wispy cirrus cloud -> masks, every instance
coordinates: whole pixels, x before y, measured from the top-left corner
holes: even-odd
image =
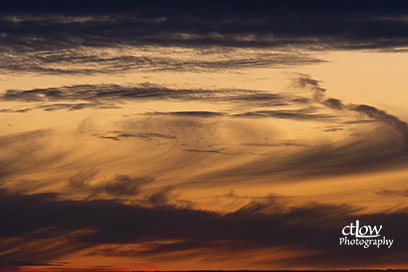
[[[160,72],[164,71],[175,72],[215,72],[223,70],[235,70],[245,68],[279,68],[320,63],[324,61],[305,53],[293,52],[266,52],[261,50],[232,49],[227,51],[220,49],[193,49],[181,48],[177,49],[167,48],[157,48],[150,46],[137,47],[135,48],[127,46],[123,48],[89,48],[83,47],[73,50],[63,50],[59,49],[23,52],[12,49],[5,53],[0,54],[1,64],[0,69],[8,74],[24,73],[54,75],[88,76],[98,74],[120,74],[132,72]]]
[[[0,98],[3,101],[21,102],[30,103],[35,106],[25,108],[26,111],[34,109],[42,109],[48,111],[52,111],[61,109],[76,110],[87,108],[119,108],[124,104],[128,102],[162,101],[197,102],[209,102],[238,103],[259,107],[263,107],[283,106],[293,104],[298,104],[301,106],[307,106],[307,99],[303,100],[301,96],[290,95],[282,93],[272,93],[264,91],[239,89],[221,89],[171,88],[147,82],[138,84],[126,85],[103,84],[95,85],[81,85],[65,86],[50,88],[42,88],[27,90],[7,90]],[[187,111],[180,111],[172,113],[175,115],[188,115]],[[3,112],[17,111],[14,109],[3,109]],[[202,111],[201,116],[210,114]],[[196,115],[200,112],[196,110]],[[192,110],[190,115],[194,114]]]
[[[254,90],[232,89],[175,89],[147,83],[132,86],[110,85],[79,85],[27,90],[9,90],[1,97],[5,101],[22,102],[34,109],[56,110],[60,104],[78,110],[88,107],[95,108],[119,108],[129,104],[149,101],[204,102],[218,103],[225,108],[218,111],[153,111],[141,112],[131,118],[126,117],[111,129],[91,132],[91,136],[104,140],[127,141],[154,140],[149,146],[154,149],[153,144],[168,144],[174,148],[174,152],[229,155],[234,154],[264,154],[261,158],[250,161],[236,169],[234,167],[221,169],[212,174],[204,174],[204,180],[215,180],[213,176],[243,176],[259,177],[269,175],[336,175],[344,173],[366,172],[389,167],[403,167],[406,156],[406,146],[407,124],[395,116],[372,106],[356,104],[345,104],[339,99],[327,97],[327,92],[318,81],[307,75],[300,74],[295,78],[293,87],[301,91],[295,95],[287,92],[275,93]],[[342,133],[350,136],[342,139],[334,137],[330,140],[323,140],[312,143],[304,138],[284,139],[274,136],[274,126],[259,127],[266,126],[263,122],[271,119],[291,121],[295,127],[302,123],[312,122],[319,123],[321,132]],[[286,154],[279,154],[272,148],[277,146],[289,148]],[[287,145],[288,141],[297,145]],[[267,147],[260,150],[260,146]]]
[[[333,98],[326,98],[326,89],[319,86],[319,81],[311,78],[310,75],[300,75],[300,77],[296,79],[295,84],[302,88],[306,88],[313,91],[313,96],[314,100],[330,108],[333,108],[339,110],[343,110],[354,111],[367,116],[372,119],[386,124],[392,127],[401,133],[401,135],[408,149],[408,124],[397,117],[393,115],[389,114],[385,111],[372,106],[361,104],[354,104],[350,103],[345,105],[341,100]]]
[[[393,197],[397,196],[402,197],[408,197],[408,189],[395,189],[393,190],[387,189],[379,191],[378,191],[375,193],[381,196]]]

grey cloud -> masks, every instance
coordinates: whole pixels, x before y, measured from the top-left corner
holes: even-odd
[[[72,193],[72,190],[84,190],[82,189],[86,186],[89,186],[89,182],[91,181],[97,176],[98,172],[94,170],[91,169],[86,171],[82,170],[77,174],[69,178],[69,186]]]
[[[222,153],[221,151],[223,150],[218,150],[210,149],[206,150],[202,149],[184,149],[184,151],[191,152],[197,152],[212,153]]]
[[[233,116],[238,117],[271,117],[283,119],[306,120],[316,120],[327,121],[331,119],[336,119],[336,116],[324,114],[314,113],[306,113],[304,109],[300,109],[302,110],[276,110],[262,111],[248,112],[241,114],[236,114]]]
[[[325,132],[334,132],[343,130],[343,128],[341,127],[330,127],[326,129],[325,128]]]
[[[3,112],[12,113],[25,113],[30,111],[34,108],[25,108],[23,109],[0,109],[0,113],[5,113]]]
[[[107,108],[119,108],[118,106],[114,106],[113,107],[111,103],[106,104],[96,102],[98,103],[52,103],[48,105],[43,105],[35,107],[38,109],[42,109],[45,111],[52,111],[64,109],[71,111],[80,110],[88,108],[100,108],[98,109]]]
[[[348,138],[334,142],[324,143],[309,145],[296,145],[293,150],[286,149],[283,155],[272,149],[261,157],[245,164],[235,167],[233,166],[209,173],[202,174],[194,183],[210,184],[221,180],[226,183],[249,182],[258,179],[262,179],[266,177],[269,179],[273,178],[275,182],[283,182],[284,180],[303,179],[310,177],[347,175],[353,173],[371,173],[388,169],[402,169],[406,168],[408,155],[405,149],[405,143],[401,138],[397,130],[385,129],[382,125],[370,131],[361,132],[356,138],[352,136]]]
[[[49,261],[43,262],[38,262],[31,261],[33,262],[21,261],[15,261],[9,262],[5,261],[7,262],[0,262],[0,269],[6,269],[3,271],[19,271],[25,269],[22,267],[62,267],[66,266],[70,264],[69,262],[47,262]]]
[[[157,49],[153,51],[141,48],[134,48],[135,52],[124,52],[118,51],[112,56],[107,56],[105,51],[109,50],[113,51],[116,48],[111,44],[112,48],[102,49],[104,48],[70,50],[56,49],[51,53],[37,52],[21,52],[17,51],[6,54],[0,54],[0,69],[7,73],[30,73],[60,75],[82,75],[124,73],[135,71],[152,72],[169,71],[208,72],[226,69],[236,69],[250,67],[280,67],[295,66],[319,63],[323,61],[304,54],[293,52],[259,53],[254,53],[244,49],[235,49],[235,54],[232,52],[225,52],[222,50],[211,52],[204,50],[198,50],[193,54],[187,51],[185,55],[192,54],[188,57],[178,58],[176,54],[173,58],[166,48]]]
[[[154,181],[154,179],[150,177],[135,177],[127,175],[117,175],[112,179],[107,181],[101,182],[97,185],[92,185],[91,182],[97,177],[98,173],[97,171],[91,169],[85,171],[83,170],[69,179],[69,183],[65,188],[63,192],[66,194],[81,195],[87,199],[99,198],[102,196],[111,196],[119,199],[125,197],[134,197],[138,195],[142,187]]]
[[[36,266],[34,267],[41,266],[65,266],[71,263],[67,262],[21,262],[15,261],[17,262],[0,262],[0,267],[13,267],[32,266]]]
[[[253,146],[268,147],[285,146],[308,146],[305,144],[297,141],[291,140],[283,140],[285,141],[281,141],[274,143],[247,143],[242,145],[249,146]]]
[[[262,91],[239,89],[173,89],[153,84],[147,82],[130,86],[125,86],[108,84],[90,85],[78,85],[49,88],[25,90],[7,90],[0,98],[1,100],[34,103],[40,104],[29,109],[37,108],[49,111],[63,109],[74,110],[78,110],[86,108],[120,108],[122,103],[129,101],[165,100],[188,101],[205,101],[214,102],[245,103],[257,107],[262,107],[285,106],[293,104],[299,104],[296,99],[301,98],[291,95],[270,93]],[[181,116],[192,116],[209,117],[222,116],[223,113],[200,111],[163,113],[159,112],[149,114],[169,114]],[[304,106],[308,106],[307,102],[303,101],[300,105]],[[4,110],[4,112],[17,111],[13,109]]]
[[[102,187],[101,188],[102,190],[110,195],[117,196],[117,197],[130,196],[136,195],[139,193],[140,187],[147,184],[152,182],[154,180],[151,178],[132,178],[125,175],[120,175],[115,177],[115,179],[109,182]]]
[[[313,97],[315,101],[320,103],[330,108],[333,108],[339,110],[345,110],[358,112],[363,114],[370,118],[380,122],[384,123],[397,130],[401,135],[406,145],[405,150],[408,150],[408,124],[397,117],[393,115],[389,114],[385,111],[372,106],[361,104],[350,104],[344,105],[341,100],[333,98],[326,99],[325,96],[326,89],[320,87],[319,81],[311,78],[310,75],[301,74],[295,81],[295,86],[301,88],[308,89],[313,92]]]
[[[317,50],[338,49],[370,49],[393,50],[407,45],[407,23],[404,17],[408,8],[405,2],[397,1],[357,1],[317,1],[312,4],[299,0],[292,0],[283,2],[264,2],[254,3],[250,1],[230,2],[209,1],[193,5],[187,1],[180,1],[176,3],[168,3],[164,1],[154,1],[150,3],[132,3],[125,1],[119,4],[92,2],[86,5],[66,4],[56,4],[51,1],[41,1],[42,4],[34,5],[27,1],[22,4],[12,4],[1,11],[2,32],[5,45],[10,47],[33,48],[37,50],[57,47],[70,48],[86,45],[90,46],[129,45],[146,45],[200,47],[292,47],[296,48],[303,47]]]
[[[362,224],[383,225],[382,235],[401,241],[407,238],[403,224],[407,219],[407,214],[402,210],[386,213],[369,213],[361,214],[362,208],[345,205],[329,205],[317,203],[310,203],[299,206],[289,206],[272,195],[262,200],[254,201],[236,211],[223,214],[190,208],[179,208],[169,205],[161,205],[165,200],[168,190],[152,195],[149,200],[157,205],[151,208],[125,204],[112,200],[74,201],[55,198],[46,198],[42,195],[20,195],[4,193],[0,196],[0,204],[10,208],[0,211],[0,236],[4,238],[10,237],[23,237],[19,245],[31,243],[39,234],[59,240],[70,233],[69,243],[60,243],[60,248],[56,253],[43,249],[44,244],[36,243],[37,251],[43,251],[39,256],[30,246],[25,252],[17,251],[6,252],[5,248],[1,248],[0,260],[9,262],[18,259],[24,259],[37,262],[46,260],[51,257],[63,258],[74,247],[88,250],[88,255],[114,256],[119,253],[114,250],[98,250],[98,245],[115,244],[152,243],[148,249],[135,249],[127,252],[127,256],[143,256],[176,252],[187,249],[207,248],[212,250],[200,254],[231,256],[247,250],[286,247],[296,250],[308,249],[308,257],[295,259],[301,263],[324,267],[332,265],[341,266],[346,263],[363,266],[371,263],[373,254],[378,254],[361,247],[339,247],[338,242],[343,227],[359,219]],[[408,251],[406,243],[396,242],[391,249],[375,249],[382,258],[380,263],[389,263],[391,259],[398,264],[406,264],[406,258],[392,259],[396,252],[404,253]],[[159,240],[171,240],[171,243],[160,243]],[[8,248],[14,248],[13,244],[9,243]],[[38,232],[47,228],[47,232]]]
[[[251,101],[274,100],[280,101],[285,100],[285,96],[278,94],[272,94],[260,91],[236,89],[220,89],[216,90],[196,89],[171,89],[158,85],[152,84],[148,83],[135,84],[135,86],[125,86],[105,84],[93,85],[84,85],[64,86],[56,88],[50,88],[26,90],[7,90],[2,99],[8,101],[41,102],[86,100],[87,101],[129,99],[170,99],[193,100],[198,100],[203,99],[215,101],[233,100],[238,101]]]
[[[345,121],[344,124],[366,124],[379,122],[376,120],[368,120],[362,119],[364,120],[359,120]]]
[[[408,197],[408,189],[401,189],[389,190],[390,189],[386,190],[377,191],[376,194],[383,196],[393,197],[398,196],[404,197]]]
[[[120,99],[175,99],[179,98],[190,99],[206,97],[211,96],[211,92],[204,90],[179,90],[171,89],[147,83],[145,84],[141,84],[134,87],[127,87],[116,85],[84,85],[66,86],[58,88],[36,89],[24,91],[22,90],[7,90],[2,99],[9,101],[39,102],[66,101],[75,101],[80,100],[91,101]]]
[[[366,105],[350,105],[352,106],[348,106],[353,110],[362,113],[373,119],[377,120],[386,124],[398,130],[401,134],[404,140],[406,147],[406,151],[408,151],[408,124],[405,122],[400,120],[395,116],[387,113],[383,110],[380,110],[374,107]]]
[[[53,166],[54,165],[70,154],[72,150],[63,148],[49,152],[47,156],[43,156],[44,152],[48,147],[46,143],[53,135],[53,130],[37,130],[1,136],[0,139],[0,153],[3,155],[0,159],[1,168],[0,169],[0,179],[13,176],[16,173],[37,169],[43,165]],[[29,190],[30,186],[29,185],[20,189]]]
[[[31,6],[30,2],[2,10],[0,16],[0,30],[2,41],[0,59],[0,69],[5,73],[23,73],[69,75],[87,75],[105,73],[124,73],[128,71],[144,71],[153,72],[166,70],[199,72],[252,67],[283,67],[316,64],[323,61],[303,52],[307,50],[317,51],[326,50],[370,50],[398,52],[408,44],[406,13],[408,7],[400,1],[392,1],[393,4],[376,1],[375,5],[370,2],[362,1],[358,4],[350,1],[319,1],[313,5],[297,0],[291,0],[284,3],[272,2],[265,4],[242,1],[231,4],[212,2],[193,6],[189,3],[180,2],[171,4],[163,2],[158,4],[140,3],[117,5],[95,3],[101,10],[95,11],[82,5],[56,5],[50,1],[45,1],[29,10],[24,6]],[[169,57],[168,51],[175,47],[195,51],[188,57]],[[125,53],[128,48],[136,49],[137,53]],[[115,50],[115,54],[108,53]]]
[[[201,111],[180,111],[178,112],[159,112],[149,113],[149,115],[167,115],[180,116],[184,116],[189,117],[187,116],[194,117],[216,117],[225,116],[225,114],[220,112]]]
[[[330,98],[326,100],[325,99],[324,104],[327,106],[331,108],[338,109],[343,109],[344,107],[344,105],[341,100],[332,98]]]
[[[151,207],[160,207],[168,205],[169,201],[170,194],[171,194],[174,187],[170,186],[168,187],[166,187],[152,194],[142,201],[143,204],[146,204]]]
[[[160,138],[170,140],[177,140],[177,137],[170,135],[161,134],[157,133],[136,133],[129,131],[111,131],[107,134],[105,135],[101,135],[95,134],[92,136],[98,136],[99,138],[115,140],[120,140],[128,138],[138,138],[148,140],[150,140],[154,138]]]

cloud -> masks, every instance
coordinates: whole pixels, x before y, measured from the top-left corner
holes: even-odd
[[[274,68],[314,64],[324,62],[304,53],[288,52],[281,52],[269,53],[259,50],[255,51],[243,49],[234,49],[227,52],[221,50],[203,50],[183,49],[183,56],[176,50],[167,48],[133,47],[117,50],[114,44],[107,48],[82,48],[68,50],[56,48],[45,54],[43,49],[38,52],[22,52],[15,49],[10,49],[8,54],[0,55],[0,69],[9,74],[24,73],[59,75],[84,75],[126,73],[134,71],[153,72],[169,71],[176,72],[211,72],[228,69],[238,69],[250,67],[267,67]]]
[[[149,113],[149,115],[167,115],[193,117],[216,117],[225,116],[225,114],[220,112],[201,111],[180,111],[178,112],[159,112]]]
[[[137,99],[142,100],[167,99],[194,100],[226,101],[260,102],[266,100],[278,103],[278,105],[285,105],[287,98],[294,100],[300,97],[293,97],[275,93],[270,93],[263,91],[239,89],[177,89],[173,89],[147,82],[129,86],[125,86],[110,84],[86,85],[60,86],[62,87],[25,90],[8,90],[3,94],[2,99],[6,101],[37,102],[68,101],[73,101],[82,100],[86,101],[111,100],[124,100]]]
[[[401,138],[398,131],[394,130],[386,129],[380,126],[371,130],[363,130],[347,139],[326,142],[322,141],[314,144],[302,143],[302,145],[273,145],[275,149],[268,150],[262,149],[263,155],[238,166],[233,166],[225,167],[216,171],[204,173],[196,179],[195,183],[201,183],[206,184],[217,183],[221,180],[226,183],[231,182],[235,183],[240,182],[244,183],[255,180],[273,179],[278,183],[283,180],[294,180],[292,179],[303,180],[309,178],[323,176],[335,176],[348,175],[354,173],[368,173],[381,171],[387,169],[404,169],[406,166],[406,160],[408,155],[405,149],[405,143]],[[285,154],[279,153],[278,146],[284,147]],[[252,151],[258,146],[250,145]],[[260,147],[265,147],[265,145],[260,145]],[[228,149],[223,152],[227,153]]]
[[[32,108],[25,108],[23,109],[0,109],[0,113],[24,113],[28,112],[32,110]]]
[[[1,262],[0,265],[0,267],[12,267],[19,266],[17,267],[26,266],[64,266],[70,263],[68,262]]]
[[[110,181],[104,185],[96,188],[96,190],[101,190],[106,193],[110,195],[118,197],[129,196],[133,196],[138,194],[141,186],[152,182],[154,180],[151,178],[133,178],[123,175],[119,175],[114,178],[114,180]]]
[[[86,108],[95,108],[99,109],[110,108],[121,108],[124,103],[133,101],[138,102],[163,100],[176,101],[192,101],[213,102],[236,103],[249,105],[259,107],[284,106],[295,104],[307,106],[307,102],[303,101],[299,103],[300,97],[290,95],[275,93],[270,93],[265,91],[238,89],[194,89],[170,88],[146,82],[129,86],[129,85],[100,84],[98,85],[78,85],[26,90],[7,90],[0,98],[0,100],[30,103],[38,104],[29,109],[42,109],[46,111],[52,111],[61,109],[76,110],[80,110]],[[149,114],[163,115],[168,114],[183,116],[192,115],[204,117],[208,117],[223,116],[222,112],[196,111],[180,111],[169,113],[157,112]],[[4,109],[3,112],[18,111],[13,109]]]
[[[65,86],[57,88],[34,89],[30,90],[7,90],[2,99],[9,101],[39,102],[60,101],[75,101],[79,100],[90,101],[104,100],[121,99],[181,99],[190,100],[214,97],[219,93],[208,90],[169,89],[169,88],[148,83],[143,84],[139,84],[134,87],[129,87],[117,85],[102,84],[98,85],[83,85]]]
[[[389,114],[385,111],[372,106],[361,104],[350,104],[344,105],[342,101],[338,99],[332,98],[326,99],[326,89],[319,86],[319,81],[311,78],[310,75],[300,74],[298,78],[294,82],[296,87],[298,87],[311,90],[313,93],[313,99],[318,102],[330,108],[333,108],[339,110],[343,110],[354,111],[365,115],[370,118],[388,125],[399,131],[405,143],[406,147],[405,149],[408,150],[408,124],[397,117],[393,115]]]
[[[58,104],[84,104],[103,106],[122,106],[136,102],[163,100],[182,102],[214,102],[230,106],[230,108],[217,111],[164,111],[142,113],[130,118],[118,120],[110,129],[100,128],[87,132],[91,136],[118,142],[135,143],[139,140],[151,141],[149,152],[156,150],[152,144],[167,144],[174,156],[181,158],[184,153],[196,153],[197,157],[204,158],[217,155],[257,154],[262,156],[246,162],[235,169],[233,163],[212,173],[201,173],[200,180],[211,182],[219,177],[249,177],[254,178],[270,175],[284,177],[303,176],[335,175],[360,172],[368,172],[393,167],[403,167],[406,156],[408,126],[404,121],[384,111],[368,105],[346,104],[335,98],[328,98],[326,89],[320,86],[320,82],[308,75],[300,74],[294,81],[294,86],[302,96],[288,93],[271,93],[264,91],[237,89],[185,89],[168,88],[147,83],[132,86],[110,85],[82,85],[26,90],[8,90],[1,99],[32,104],[32,108]],[[336,134],[328,140],[323,135],[312,142],[303,137],[283,139],[276,134],[279,128],[262,120],[269,118],[285,120],[289,122],[302,122],[306,124],[317,121],[326,125],[312,130],[348,135],[339,139]],[[273,147],[285,149],[287,153],[282,153]],[[159,152],[166,159],[170,155]],[[260,149],[262,145],[272,147]],[[126,157],[128,153],[124,152],[121,156]]]
[[[6,269],[3,271],[19,271],[23,270],[23,267],[42,267],[43,269],[47,267],[54,267],[52,268],[58,267],[59,269],[70,264],[69,262],[29,262],[16,261],[12,262],[0,262],[0,269]]]
[[[13,177],[15,174],[42,168],[43,165],[53,166],[69,155],[72,150],[70,148],[60,147],[50,151],[51,146],[50,141],[56,131],[41,129],[40,130],[36,130],[0,136],[0,152],[2,156],[0,159],[0,163],[2,166],[0,170],[0,182],[4,179]],[[26,185],[25,188],[21,188],[19,189],[29,190],[30,185]]]
[[[249,250],[287,247],[296,250],[308,249],[308,256],[292,260],[296,262],[323,267],[342,267],[345,263],[360,266],[372,264],[372,256],[382,256],[377,260],[378,264],[387,264],[397,252],[408,252],[406,243],[398,243],[406,238],[405,227],[400,223],[407,219],[406,211],[402,210],[386,213],[364,213],[364,209],[345,205],[330,205],[310,202],[300,206],[292,206],[271,195],[261,200],[255,200],[235,211],[222,214],[215,212],[190,208],[179,208],[169,205],[163,205],[167,189],[151,196],[149,200],[154,205],[150,208],[122,203],[114,200],[72,201],[38,195],[20,195],[4,193],[0,195],[0,203],[10,208],[0,211],[1,221],[0,234],[7,246],[0,247],[0,260],[4,262],[23,259],[38,262],[64,256],[73,249],[87,249],[88,255],[101,256],[148,256],[153,257],[185,251],[204,256],[236,256]],[[368,250],[361,247],[340,247],[338,243],[342,228],[358,219],[362,224],[383,225],[382,234],[396,241],[391,249],[382,249]],[[36,249],[29,247],[24,251],[9,250],[21,245],[28,244],[39,237],[42,239],[36,245]],[[145,245],[125,251],[118,250],[133,244]],[[58,248],[45,249],[50,243],[58,243]],[[19,237],[19,243],[6,242],[13,237]],[[111,245],[111,250],[100,250],[101,245]],[[395,264],[406,264],[403,258],[399,258]],[[63,242],[65,237],[69,237],[69,241]]]
[[[408,189],[398,189],[392,190],[386,189],[388,190],[384,190],[378,191],[375,193],[381,196],[396,197],[394,196],[408,197]]]
[[[408,45],[407,26],[404,10],[408,9],[405,3],[394,1],[390,5],[377,0],[374,6],[371,2],[362,1],[358,4],[351,1],[320,1],[312,5],[299,0],[284,1],[286,2],[254,3],[247,1],[229,4],[212,1],[194,6],[185,1],[169,4],[159,0],[159,4],[143,3],[125,3],[113,5],[109,3],[94,3],[99,9],[95,10],[83,5],[68,4],[64,5],[55,4],[51,1],[40,1],[34,8],[27,0],[20,5],[13,5],[1,11],[0,17],[2,41],[0,59],[0,68],[5,74],[25,73],[63,75],[121,74],[132,71],[157,72],[164,71],[184,71],[197,72],[258,67],[286,67],[316,64],[324,61],[306,53],[329,50],[370,50],[399,52]]]
[[[402,136],[406,146],[406,150],[408,151],[408,124],[405,122],[400,120],[395,116],[387,113],[383,110],[380,110],[374,107],[366,105],[351,105],[352,109],[353,110],[364,114],[373,119],[377,120],[386,124],[396,129],[400,132]]]
[[[108,133],[103,135],[93,134],[93,136],[98,136],[99,138],[106,139],[117,140],[115,141],[131,138],[137,138],[147,140],[151,140],[155,138],[158,138],[170,140],[177,140],[177,137],[170,135],[161,134],[157,133],[135,133],[131,131],[109,131]]]
[[[142,203],[146,205],[146,204],[150,207],[161,207],[169,205],[169,198],[174,188],[173,186],[168,186],[152,194],[142,201]]]
[[[301,110],[275,110],[248,112],[241,114],[236,114],[233,116],[240,117],[271,117],[283,119],[306,120],[312,120],[329,121],[330,119],[334,119],[337,117],[336,116],[324,114],[314,113],[309,112],[311,111],[306,111],[303,109],[299,109]]]
[[[185,1],[170,4],[163,1],[152,3],[130,3],[126,1],[114,5],[110,3],[95,3],[98,9],[91,9],[92,4],[79,7],[73,3],[61,5],[46,0],[34,7],[26,1],[20,5],[13,4],[2,11],[3,34],[6,45],[31,48],[58,47],[69,48],[85,45],[91,46],[128,45],[146,45],[200,47],[305,47],[315,49],[389,49],[406,46],[407,42],[407,23],[405,19],[406,3],[392,0],[392,4],[376,1],[375,5],[368,1],[319,1],[313,4],[297,0],[283,2],[255,3],[248,1],[229,3],[212,1],[194,5]]]
[[[118,199],[123,198],[135,197],[139,195],[141,187],[153,182],[154,179],[150,177],[135,177],[127,175],[118,175],[107,181],[101,181],[96,184],[94,184],[98,174],[97,171],[91,169],[86,171],[82,170],[77,174],[69,178],[69,182],[62,192],[70,197],[74,195],[80,195],[87,199],[96,199],[113,197]]]
[[[293,177],[308,177],[342,175],[380,171],[383,169],[406,168],[408,127],[406,123],[395,116],[371,106],[359,104],[344,104],[341,100],[333,98],[327,98],[325,89],[321,87],[319,81],[312,78],[308,75],[299,75],[294,81],[294,87],[308,92],[312,99],[302,108],[295,110],[291,109],[273,110],[260,110],[236,114],[232,116],[239,117],[263,118],[268,117],[298,121],[319,121],[328,123],[323,132],[347,132],[347,137],[338,138],[334,137],[328,140],[320,139],[311,144],[307,141],[296,141],[303,143],[295,149],[286,148],[286,154],[281,154],[276,150],[271,149],[267,152],[263,149],[262,157],[257,158],[235,167],[235,166],[226,167],[210,173],[204,173],[199,178],[200,182],[209,183],[215,180],[234,180],[234,182],[274,177],[278,179],[293,179]],[[257,146],[276,146],[276,141],[260,141]],[[253,152],[256,145],[251,145],[252,149],[247,152]],[[201,150],[211,150],[216,151],[216,149],[197,149]],[[228,153],[227,147],[222,153]]]
[[[207,150],[191,149],[184,149],[184,151],[191,152],[197,152],[212,153],[223,153],[221,152],[222,150],[223,149],[219,150],[215,150],[211,149]]]

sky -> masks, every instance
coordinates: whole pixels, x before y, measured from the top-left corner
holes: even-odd
[[[408,3],[403,1],[322,1],[96,1],[13,1],[3,5],[0,13],[0,271],[87,271],[289,269],[371,269],[408,268],[408,183],[408,91]],[[393,239],[392,246],[341,245],[341,238],[356,239],[343,233],[346,227],[357,222],[366,228],[381,226],[379,239]]]

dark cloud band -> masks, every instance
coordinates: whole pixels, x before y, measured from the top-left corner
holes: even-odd
[[[112,200],[74,201],[60,200],[56,197],[44,197],[44,195],[13,195],[3,191],[0,197],[0,203],[10,208],[0,212],[2,223],[0,227],[0,236],[4,238],[25,237],[20,243],[28,243],[36,239],[37,235],[63,239],[64,234],[71,232],[69,243],[60,245],[60,247],[69,247],[75,244],[88,249],[90,255],[114,256],[121,252],[92,250],[98,245],[111,244],[122,244],[153,243],[148,249],[127,252],[128,256],[140,256],[172,253],[181,251],[208,248],[210,254],[231,254],[253,249],[284,247],[299,249],[307,248],[309,252],[307,258],[297,260],[305,264],[318,264],[324,266],[321,262],[322,255],[332,265],[341,266],[346,260],[348,265],[363,265],[371,263],[373,255],[380,254],[384,262],[392,258],[396,251],[404,252],[408,250],[406,243],[396,243],[391,250],[379,250],[375,252],[365,249],[339,247],[338,242],[343,227],[359,219],[366,224],[382,224],[385,234],[401,241],[407,238],[404,226],[399,223],[407,220],[406,211],[402,210],[391,213],[356,214],[361,210],[345,205],[327,205],[312,203],[303,206],[289,207],[282,203],[274,196],[252,202],[236,211],[223,214],[208,211],[174,207],[170,205],[147,207],[128,205]],[[0,260],[9,261],[37,254],[29,251],[7,253],[7,248],[0,248]],[[51,253],[44,249],[42,258]],[[47,265],[50,263],[40,263],[36,262],[32,265]],[[36,250],[42,251],[40,243]],[[163,203],[152,199],[153,203]],[[359,255],[358,259],[354,258],[355,254]],[[160,243],[169,240],[174,242]],[[401,258],[399,264],[404,264]],[[41,231],[47,228],[47,232]]]
[[[38,48],[44,48],[44,44],[51,47],[55,46],[67,48],[82,45],[98,46],[115,44],[202,47],[214,46],[229,47],[275,47],[298,46],[314,49],[389,49],[406,46],[408,25],[404,17],[408,9],[408,5],[402,1],[314,1],[310,3],[298,0],[254,3],[250,1],[209,1],[192,4],[187,1],[166,2],[160,1],[137,3],[129,1],[120,1],[114,4],[106,2],[92,1],[87,4],[57,4],[51,1],[37,1],[35,6],[27,0],[24,4],[10,4],[2,10],[2,31],[5,45]]]

